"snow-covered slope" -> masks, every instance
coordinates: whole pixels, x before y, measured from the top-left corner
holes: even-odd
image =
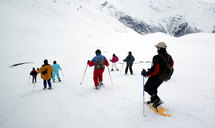
[[[25,128],[101,128],[139,128],[146,127],[155,128],[159,127],[172,128],[192,128],[190,127],[200,128],[204,127],[213,128],[215,115],[213,108],[215,104],[214,88],[213,84],[215,73],[214,65],[215,63],[211,57],[215,54],[214,48],[215,34],[192,34],[178,38],[160,33],[150,34],[143,36],[127,28],[114,19],[93,8],[97,4],[89,1],[70,0],[4,0],[0,0],[0,61],[1,59],[0,68],[0,128],[12,128],[16,127]],[[156,49],[153,45],[160,41],[165,41],[168,46],[167,50],[171,54],[175,61],[175,71],[171,81],[164,83],[159,89],[159,95],[164,102],[164,106],[169,109],[173,116],[171,117],[162,117],[147,109],[144,118],[143,114],[142,77],[139,72],[144,68],[148,68],[152,65],[149,63],[133,64],[134,75],[124,75],[124,66],[121,76],[119,72],[111,72],[111,77],[113,81],[113,85],[111,85],[110,77],[107,67],[104,73],[104,82],[105,86],[98,91],[94,89],[93,80],[93,68],[88,67],[82,86],[80,83],[86,66],[87,60],[91,59],[95,54],[95,50],[99,48],[109,61],[114,52],[120,59],[120,63],[127,55],[128,51],[132,51],[137,62],[151,60],[156,53]],[[31,82],[29,75],[32,67],[40,67],[44,59],[48,59],[50,64],[55,60],[60,64],[63,69],[61,73],[62,83],[57,83],[53,84],[53,90],[43,90],[42,81],[39,77],[37,85],[35,83],[34,94],[32,91],[34,86]],[[10,65],[22,62],[34,62],[10,68]],[[147,101],[150,97],[146,94],[145,98]],[[118,66],[121,70],[122,65],[118,64]],[[85,2],[90,2],[88,6]]]
[[[185,35],[190,33],[203,32],[207,32],[211,33],[214,29],[215,13],[215,1],[195,0],[161,0],[163,1],[157,0],[107,0],[102,4],[101,8],[103,11],[107,11],[109,15],[110,14],[114,16],[125,25],[133,29],[137,32],[141,34],[145,34],[149,33],[160,32],[166,33],[177,37]],[[99,6],[99,3],[96,4]]]

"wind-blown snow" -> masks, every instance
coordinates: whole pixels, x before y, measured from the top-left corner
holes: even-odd
[[[86,128],[120,128],[158,128],[156,127],[175,128],[201,128],[205,127],[210,128],[214,127],[215,112],[213,110],[215,103],[214,90],[215,70],[213,56],[215,54],[214,47],[215,35],[203,33],[197,34],[192,34],[178,38],[173,37],[160,33],[150,34],[142,36],[127,28],[114,19],[108,16],[78,0],[71,1],[63,0],[48,1],[36,0],[6,0],[0,2],[0,58],[1,62],[0,66],[1,70],[0,77],[0,128],[12,128],[16,127],[25,128]],[[124,75],[124,64],[122,73],[115,71],[109,74],[107,66],[104,73],[104,82],[105,86],[98,91],[94,89],[93,76],[93,68],[87,67],[87,71],[82,85],[80,83],[87,65],[87,60],[92,59],[95,55],[95,50],[99,48],[109,61],[114,53],[120,58],[120,63],[127,55],[129,50],[132,52],[137,62],[144,61],[151,61],[152,57],[157,54],[156,48],[153,46],[160,41],[164,41],[168,45],[167,50],[172,56],[175,62],[175,71],[171,80],[162,84],[159,89],[158,95],[165,102],[163,106],[169,109],[173,116],[171,117],[163,117],[146,108],[144,118],[143,113],[142,77],[140,73],[143,68],[150,68],[151,64],[147,63],[133,64],[134,75]],[[32,93],[34,84],[31,84],[30,72],[33,67],[40,67],[44,59],[48,59],[50,64],[55,60],[60,64],[63,70],[60,74],[63,82],[53,84],[53,90],[43,90],[42,80],[38,76],[38,82],[35,84],[34,93]],[[8,66],[22,62],[34,62],[28,64],[17,66],[12,68]],[[145,100],[149,99],[148,94],[145,94]],[[118,64],[120,71],[123,65]],[[111,84],[110,75],[113,81],[113,85]]]

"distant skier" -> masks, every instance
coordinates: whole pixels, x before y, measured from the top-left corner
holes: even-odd
[[[32,75],[32,83],[36,83],[37,79],[37,75],[38,73],[35,69],[34,67],[30,73],[31,77]]]
[[[61,80],[59,74],[59,70],[62,70],[59,64],[58,65],[56,61],[53,61],[53,65],[52,66],[53,70],[52,77],[53,82],[55,82],[55,74],[57,77],[59,82],[61,82]]]
[[[125,74],[127,74],[128,70],[128,68],[129,68],[131,76],[132,74],[133,76],[133,70],[132,69],[133,63],[135,60],[134,56],[133,56],[131,51],[129,51],[128,56],[127,55],[126,59],[122,60],[127,63],[126,64]]]
[[[105,69],[105,65],[108,66],[109,66],[109,64],[105,56],[102,55],[100,50],[98,48],[95,53],[97,55],[90,61],[89,59],[88,62],[87,62],[90,67],[94,66],[94,72],[93,77],[96,90],[97,89],[98,89],[99,84],[100,86],[103,85],[103,73]]]
[[[116,65],[116,61],[117,63],[119,59],[118,58],[114,53],[112,59],[109,60],[112,62],[112,67],[111,72],[112,70],[113,72],[115,67],[115,70],[119,71],[119,70]]]
[[[144,87],[144,90],[151,96],[150,100],[151,99],[148,103],[152,103],[152,106],[156,108],[161,104],[163,103],[160,99],[157,94],[158,92],[158,88],[163,82],[164,81],[169,80],[173,72],[174,71],[170,72],[170,76],[168,76],[165,74],[163,74],[165,69],[165,67],[166,69],[168,64],[170,68],[172,67],[173,69],[174,62],[171,56],[167,53],[166,48],[167,47],[165,43],[164,42],[160,42],[155,46],[157,49],[158,55],[156,55],[153,57],[152,66],[147,72],[144,68],[141,73],[144,77],[149,77]]]
[[[47,89],[52,89],[52,86],[51,81],[53,69],[51,65],[48,64],[48,60],[46,58],[44,61],[44,66],[43,64],[39,70],[38,68],[38,73],[41,73],[41,77],[43,80],[44,89],[46,89],[47,85],[48,82],[49,88]]]

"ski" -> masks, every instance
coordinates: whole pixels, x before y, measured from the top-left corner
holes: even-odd
[[[161,106],[161,105],[156,108],[153,107],[151,103],[147,104],[146,102],[147,107],[148,105],[150,109],[156,113],[163,116],[172,116],[172,114],[170,114],[170,112],[165,108]]]

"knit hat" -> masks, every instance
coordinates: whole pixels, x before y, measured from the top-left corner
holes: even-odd
[[[101,54],[101,52],[98,48],[95,52],[97,54]]]
[[[48,60],[46,58],[44,61],[44,64],[48,64]]]
[[[167,47],[165,43],[164,42],[160,42],[156,45],[155,46],[155,47],[166,48]]]

